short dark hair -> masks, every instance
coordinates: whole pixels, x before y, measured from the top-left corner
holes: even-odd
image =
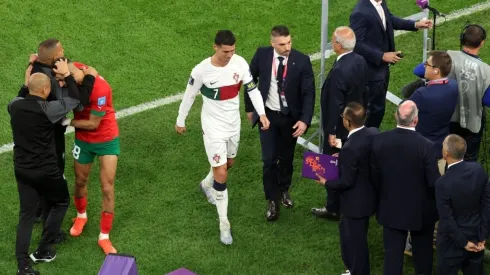
[[[366,117],[366,113],[365,109],[363,105],[357,102],[351,102],[346,105],[344,112],[345,113],[344,117],[350,121],[353,125],[354,126],[359,127],[363,125],[364,125]]]
[[[449,74],[451,70],[452,66],[452,60],[450,56],[447,52],[441,51],[432,51],[427,54],[432,57],[432,64],[434,67],[439,69],[442,77],[447,77]]]
[[[290,35],[290,33],[288,27],[283,25],[276,25],[278,26],[274,26],[271,31],[271,36],[275,37],[279,36],[283,36],[286,37]]]
[[[50,39],[45,40],[39,44],[38,49],[38,56],[40,60],[44,60],[51,59],[52,57],[52,52],[60,42],[59,40],[54,38],[50,38]]]
[[[461,39],[462,45],[471,48],[478,48],[485,39],[486,41],[486,31],[481,26],[477,25],[470,25],[464,29]]]
[[[216,35],[215,38],[215,45],[220,46],[224,45],[231,46],[235,45],[236,41],[236,39],[233,33],[229,30],[219,30]]]
[[[445,142],[446,148],[449,155],[453,158],[457,160],[460,160],[464,158],[467,149],[467,145],[465,140],[460,136],[455,134],[450,134],[447,138]]]

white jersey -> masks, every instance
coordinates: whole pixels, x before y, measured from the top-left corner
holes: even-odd
[[[243,57],[235,54],[226,66],[222,67],[217,67],[211,64],[211,57],[204,60],[193,69],[185,92],[184,97],[179,109],[179,115],[177,119],[177,125],[181,127],[185,126],[185,121],[196,96],[200,90],[203,97],[203,103],[201,115],[201,120],[203,133],[211,137],[229,137],[235,135],[240,132],[241,124],[239,102],[239,92],[242,84],[250,95],[253,104],[259,114],[265,114],[262,98],[254,82],[247,63]]]

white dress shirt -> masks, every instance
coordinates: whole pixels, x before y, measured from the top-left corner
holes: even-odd
[[[409,130],[416,131],[415,128],[416,127],[409,127],[401,126],[397,125],[397,129],[398,128]]]
[[[353,51],[348,51],[350,52],[346,52],[339,55],[336,60],[338,62],[340,59],[342,57],[352,52]]]
[[[354,133],[366,127],[364,126],[362,126],[362,127],[354,129],[350,131],[347,137],[348,138]]]
[[[380,17],[383,24],[384,29],[386,30],[386,19],[384,11],[382,5],[381,7],[382,1],[377,2],[374,0],[370,0],[370,1],[376,9]]]
[[[273,51],[274,55],[273,57],[275,61],[275,68],[272,68],[271,73],[271,78],[269,91],[265,106],[270,109],[276,111],[280,111],[280,99],[278,91],[278,86],[276,81],[276,77],[273,72],[277,72],[279,64],[279,60],[278,57],[280,56],[275,50]],[[281,57],[284,57],[283,64],[285,67],[287,63],[287,57],[283,56]]]
[[[459,160],[461,161],[458,161],[447,166],[449,167],[446,169],[448,169],[452,166],[459,163],[463,162],[463,160]]]

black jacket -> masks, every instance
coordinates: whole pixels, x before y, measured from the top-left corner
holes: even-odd
[[[11,123],[14,145],[14,164],[16,168],[31,169],[42,169],[49,173],[56,173],[58,170],[58,164],[55,139],[54,125],[81,102],[79,100],[80,97],[78,89],[73,76],[68,76],[65,80],[67,84],[69,97],[63,98],[59,100],[47,101],[37,96],[29,94],[24,98],[20,97],[14,98],[8,105],[8,109],[11,119]]]

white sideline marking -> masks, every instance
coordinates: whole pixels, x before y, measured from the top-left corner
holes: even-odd
[[[134,106],[120,110],[116,114],[116,118],[118,119],[162,106],[177,102],[183,99],[183,91],[181,93]],[[490,1],[477,4],[470,7],[454,11],[447,15],[447,21],[451,21],[470,14],[490,8]],[[12,151],[14,144],[10,143],[0,146],[0,154]],[[321,59],[321,51],[310,55],[310,60],[315,61]],[[401,100],[395,95],[389,92],[388,93],[387,98],[400,102]],[[318,153],[318,146],[309,143],[307,148]],[[409,32],[401,31],[395,31],[395,37]],[[66,134],[74,133],[73,127],[68,127]],[[306,140],[300,137],[298,139],[298,144],[304,144]],[[324,53],[327,59],[330,55],[332,51],[328,50]],[[438,26],[443,21],[441,17],[439,20]],[[418,16],[420,14],[416,14],[414,17]]]

